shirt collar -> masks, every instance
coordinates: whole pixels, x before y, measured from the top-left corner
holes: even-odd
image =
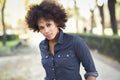
[[[62,44],[63,42],[63,34],[64,34],[62,30],[60,28],[59,31],[58,43]]]
[[[59,30],[59,34],[57,43],[62,44],[63,42],[63,34],[64,34],[62,30],[60,28]],[[48,44],[48,40],[49,39],[45,38],[45,43]]]

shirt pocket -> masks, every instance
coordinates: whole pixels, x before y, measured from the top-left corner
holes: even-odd
[[[74,65],[74,61],[75,57],[74,52],[70,50],[70,51],[65,52],[58,55],[58,62],[59,60],[58,64],[61,66],[65,66],[63,67],[68,66],[73,66]]]
[[[43,66],[44,66],[48,65],[49,61],[48,63],[49,59],[49,56],[47,55],[43,55],[42,58],[42,62]]]

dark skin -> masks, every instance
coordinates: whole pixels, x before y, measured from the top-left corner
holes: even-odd
[[[56,23],[52,20],[48,20],[40,19],[42,20],[38,20],[38,25],[41,33],[48,39],[49,43],[49,49],[50,53],[54,56],[54,47],[57,42],[58,38],[59,28],[57,27],[57,23]]]
[[[56,36],[54,40],[50,41],[49,42],[49,50],[52,54],[54,57],[54,46],[56,45],[58,38],[58,34],[56,34]]]

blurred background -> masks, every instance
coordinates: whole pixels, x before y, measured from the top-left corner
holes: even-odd
[[[66,10],[68,14],[68,18],[69,18],[66,24],[66,28],[64,32],[80,36],[85,40],[89,47],[92,55],[93,56],[96,67],[99,73],[99,76],[97,80],[120,80],[120,0],[48,0],[51,1],[55,1],[63,5]],[[44,80],[45,72],[41,64],[41,59],[40,52],[38,46],[41,40],[45,39],[44,38],[40,33],[34,32],[32,30],[28,29],[27,25],[25,21],[25,16],[28,9],[30,5],[39,4],[43,0],[0,0],[0,80]],[[85,72],[83,68],[81,68],[82,72],[82,76],[83,78]]]

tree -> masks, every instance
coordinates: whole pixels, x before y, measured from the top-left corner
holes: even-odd
[[[76,4],[76,0],[72,0],[74,1],[74,8],[75,16],[76,22],[75,20],[76,24],[76,32],[78,33],[79,32],[79,28],[78,24],[79,20],[79,15],[78,8]]]
[[[93,33],[94,21],[94,11],[96,7],[96,0],[91,0],[89,1],[89,5],[91,16],[90,18],[91,22],[90,29],[90,33]]]
[[[100,13],[101,20],[102,28],[102,32],[104,35],[104,27],[105,29],[104,24],[104,14],[103,7],[104,5],[100,6],[98,6]]]
[[[104,20],[104,10],[103,9],[104,5],[104,1],[100,0],[96,0],[97,4],[100,14],[102,27],[102,32],[104,35],[104,30],[105,26],[103,25],[105,25]]]
[[[2,19],[0,20],[2,20],[3,32],[3,46],[6,46],[6,29],[4,19],[4,13],[6,0],[0,0],[0,2],[2,6],[1,13]]]
[[[116,0],[108,0],[108,7],[110,15],[111,25],[111,29],[112,27],[113,34],[117,35],[118,33],[117,29],[118,31],[117,25],[115,12],[115,6]]]

